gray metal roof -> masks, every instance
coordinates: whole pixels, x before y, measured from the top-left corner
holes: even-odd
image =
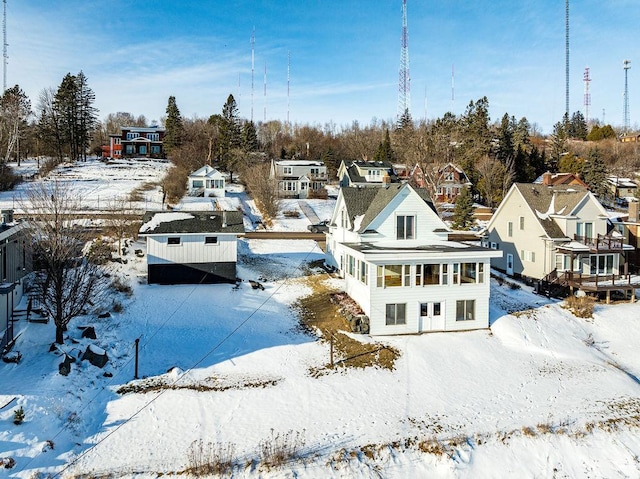
[[[140,235],[172,234],[207,233],[217,233],[240,234],[244,233],[243,214],[239,211],[176,211],[174,212],[146,212],[143,219],[143,225],[140,230]],[[227,225],[223,227],[223,219],[224,219]],[[176,219],[171,218],[172,214]]]

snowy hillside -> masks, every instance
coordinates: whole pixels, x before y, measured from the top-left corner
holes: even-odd
[[[47,352],[55,334],[53,324],[15,323],[21,334],[15,347],[24,355],[20,364],[0,364],[0,459],[16,461],[11,469],[0,469],[0,477],[151,477],[187,471],[194,466],[196,453],[217,458],[235,478],[403,478],[416,477],[463,478],[599,478],[640,476],[640,352],[640,303],[598,304],[592,318],[578,319],[558,302],[534,295],[526,286],[519,288],[491,280],[491,330],[372,338],[348,334],[359,342],[391,347],[399,353],[393,367],[352,367],[350,358],[340,357],[335,368],[329,368],[330,342],[300,325],[299,301],[321,285],[338,288],[341,282],[315,267],[324,257],[315,241],[240,240],[238,274],[244,281],[238,285],[146,285],[146,259],[133,254],[134,249],[146,249],[142,241],[129,244],[126,264],[114,264],[114,274],[132,287],[132,295],[114,292],[104,309],[110,317],[83,316],[72,322],[64,349],[75,358],[91,344],[105,350],[111,359],[103,370],[78,360],[67,378],[57,372],[61,354]],[[309,220],[303,216],[281,221],[279,228],[305,230]],[[134,340],[140,338],[139,380],[134,380]],[[80,326],[94,325],[98,339],[82,338]],[[20,426],[13,423],[14,410],[22,406],[26,418]],[[285,453],[280,461],[269,461],[274,448]],[[260,279],[265,289],[252,289],[247,281]],[[314,208],[321,220],[328,213],[318,206]]]

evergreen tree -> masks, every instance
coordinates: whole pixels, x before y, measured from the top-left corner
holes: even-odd
[[[174,96],[169,96],[168,103],[166,110],[165,129],[165,134],[163,142],[163,147],[166,153],[171,153],[172,150],[181,146],[183,141],[184,133],[184,128],[183,121]]]
[[[252,121],[248,121],[244,123],[242,133],[242,145],[245,152],[250,152],[257,151],[259,146],[258,142],[257,133],[255,125]]]
[[[86,162],[86,154],[91,142],[93,132],[97,124],[97,117],[98,109],[93,106],[95,102],[95,94],[92,89],[88,86],[88,82],[87,78],[81,70],[76,77],[77,98],[78,110],[78,144],[82,158]]]
[[[551,153],[549,159],[548,169],[553,172],[557,171],[557,166],[561,156],[566,152],[568,133],[568,118],[565,112],[563,121],[555,124],[553,128],[553,133],[551,136]]]
[[[498,144],[496,154],[496,158],[504,164],[508,164],[509,160],[515,157],[514,138],[514,125],[506,112],[502,117],[498,132]]]
[[[574,112],[569,123],[568,133],[568,137],[578,139],[585,140],[587,136],[588,132],[588,128],[583,114],[579,111],[576,112]]]
[[[413,126],[414,127],[412,118],[408,108],[407,107],[403,113],[398,120],[397,124],[397,128],[398,130],[407,129],[413,129]]]
[[[595,195],[602,199],[606,198],[608,194],[608,191],[606,183],[607,177],[607,169],[601,154],[597,148],[591,148],[588,153],[584,166],[584,180]]]
[[[387,128],[385,131],[385,136],[384,140],[380,143],[376,152],[374,156],[374,161],[384,161],[392,163],[395,161],[395,154],[392,148],[390,138],[389,131]]]
[[[77,160],[80,154],[78,121],[79,115],[78,91],[76,77],[68,73],[64,78],[55,95],[53,106],[57,113],[59,120],[58,126],[60,129],[60,138],[62,142],[61,146],[64,153],[68,155],[71,160]]]
[[[473,199],[470,190],[467,188],[463,188],[459,195],[457,196],[454,208],[452,228],[459,230],[467,230],[471,228],[475,221],[473,214]]]

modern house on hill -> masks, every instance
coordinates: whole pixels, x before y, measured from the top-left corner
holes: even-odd
[[[103,156],[114,158],[126,158],[130,157],[143,158],[164,158],[163,142],[165,131],[163,128],[155,127],[122,127],[119,134],[109,134],[110,142],[108,148],[103,148]]]
[[[406,183],[388,185],[375,188],[341,188],[332,217],[327,239],[326,262],[339,270],[344,279],[345,292],[361,307],[370,333],[375,335],[480,329],[489,327],[489,270],[491,258],[501,256],[501,252],[469,244],[448,240],[449,230],[434,209],[426,190],[415,189]]]
[[[146,212],[138,235],[145,237],[147,242],[147,257],[148,283],[173,284],[233,283],[236,279],[237,247],[237,237],[244,233],[243,216],[241,211],[209,211],[175,212]]]
[[[279,197],[286,198],[298,198],[303,199],[317,197],[326,197],[326,192],[324,188],[328,180],[326,167],[324,163],[320,161],[292,160],[272,160],[270,171],[270,178],[277,180],[277,188]]]

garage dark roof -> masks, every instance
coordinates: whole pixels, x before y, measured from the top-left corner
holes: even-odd
[[[240,234],[244,233],[243,214],[239,211],[208,211],[180,212],[146,212],[143,219],[143,224],[139,232],[140,235],[203,233],[219,233]]]

